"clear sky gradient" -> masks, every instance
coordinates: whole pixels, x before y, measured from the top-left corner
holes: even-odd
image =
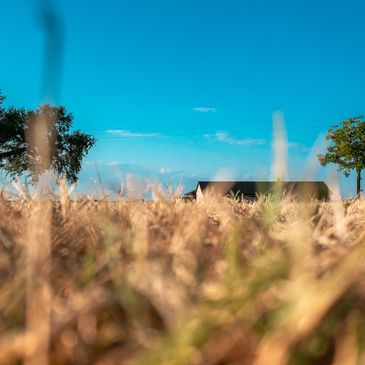
[[[81,184],[86,186],[96,178],[96,163],[106,185],[119,184],[129,174],[175,184],[182,181],[188,191],[198,179],[229,178],[244,180],[271,178],[272,152],[272,116],[275,111],[283,112],[288,135],[289,179],[303,179],[308,177],[308,165],[316,167],[315,179],[326,179],[330,169],[321,168],[314,160],[316,152],[325,150],[324,136],[328,127],[352,116],[365,113],[365,2],[350,0],[310,0],[302,1],[284,0],[103,0],[58,0],[57,7],[64,31],[64,45],[61,59],[60,88],[55,103],[64,105],[74,116],[75,127],[95,135],[98,141],[86,160],[81,176]],[[44,64],[44,36],[36,18],[36,0],[0,0],[1,53],[0,62],[0,88],[7,97],[7,105],[34,107],[43,102],[42,75]],[[355,193],[355,182],[352,176],[341,180],[342,193],[346,196]]]

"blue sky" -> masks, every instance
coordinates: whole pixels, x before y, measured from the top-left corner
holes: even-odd
[[[325,150],[324,135],[328,127],[349,117],[365,113],[365,31],[363,25],[365,6],[364,1],[344,0],[297,1],[287,0],[117,0],[72,0],[58,0],[57,7],[64,31],[64,45],[62,53],[59,90],[55,103],[64,105],[74,116],[74,126],[94,135],[99,141],[86,159],[80,178],[81,185],[91,187],[90,182],[96,178],[96,163],[106,186],[118,185],[129,174],[175,184],[182,181],[186,190],[192,189],[197,180],[214,178],[267,179],[271,176],[272,154],[272,116],[275,111],[283,112],[288,136],[288,170],[290,179],[308,178],[306,167],[317,151]],[[1,1],[0,24],[2,35],[0,65],[0,88],[7,97],[7,105],[34,107],[43,102],[42,83],[44,60],[44,36],[35,16],[36,1],[27,0]],[[355,179],[340,178],[343,195],[349,195],[355,192]],[[328,170],[317,166],[316,179],[327,179]],[[317,140],[315,151],[309,152]]]

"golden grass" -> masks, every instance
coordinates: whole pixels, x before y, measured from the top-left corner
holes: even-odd
[[[195,364],[258,364],[365,364],[365,202],[360,200],[323,203],[316,202],[304,203],[262,197],[256,203],[244,203],[226,198],[210,197],[197,203],[163,199],[154,202],[69,200],[66,188],[61,185],[60,201],[26,197],[14,201],[0,200],[0,364],[7,364],[139,364]]]

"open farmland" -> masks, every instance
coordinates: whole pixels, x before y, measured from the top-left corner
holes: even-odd
[[[365,202],[361,200],[301,203],[262,197],[255,203],[245,203],[226,198],[208,197],[197,203],[162,199],[154,202],[71,200],[63,193],[60,200],[0,200],[0,364],[35,364],[47,362],[54,364],[182,364],[258,364],[365,364],[365,339]]]

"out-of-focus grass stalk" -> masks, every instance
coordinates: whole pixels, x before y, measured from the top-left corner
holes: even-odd
[[[26,328],[27,334],[26,339],[24,365],[45,365],[49,363],[48,358],[50,329],[51,295],[51,289],[49,281],[51,262],[51,223],[52,213],[51,201],[43,194],[49,191],[49,174],[46,173],[41,176],[38,186],[39,192],[32,201],[30,208],[27,224],[25,247],[27,283],[26,290]],[[49,137],[54,121],[48,119],[45,114],[41,114],[39,117],[32,121],[27,136],[30,152],[37,151],[39,155],[35,163],[31,164],[32,173],[36,174],[40,174],[50,166],[52,146],[53,142]]]
[[[335,231],[337,236],[341,238],[343,242],[347,239],[347,229],[346,224],[345,211],[343,203],[341,199],[340,188],[338,178],[338,174],[332,170],[328,177],[329,187],[332,193],[331,196],[332,203],[331,206],[333,210],[334,224]]]
[[[12,182],[12,184],[20,194],[21,195],[23,199],[28,200],[32,199],[28,191],[20,182],[18,178],[15,178]]]
[[[283,116],[281,112],[278,111],[273,114],[273,148],[274,152],[273,157],[273,178],[283,180],[287,179],[288,174],[287,169],[287,136]]]
[[[358,357],[359,353],[357,335],[357,324],[359,320],[359,313],[350,313],[346,319],[343,326],[343,330],[338,335],[336,341],[336,350],[334,359],[332,365],[352,365],[363,364],[363,362],[358,362]]]
[[[30,214],[27,225],[26,248],[26,272],[27,276],[26,297],[26,330],[27,334],[25,346],[25,365],[45,365],[49,363],[48,358],[50,327],[50,318],[52,297],[49,280],[51,261],[50,249],[51,245],[50,227],[51,219],[51,201],[39,197],[32,202]]]
[[[61,212],[63,217],[65,218],[70,204],[69,193],[67,188],[66,181],[63,179],[59,179],[58,182],[60,194]]]
[[[56,120],[45,113],[40,113],[30,124],[26,134],[30,156],[29,163],[33,175],[42,175],[38,185],[39,193],[32,202],[27,223],[25,250],[27,282],[26,289],[26,337],[24,365],[45,365],[49,363],[50,319],[52,304],[52,297],[51,286],[49,281],[51,269],[51,238],[52,202],[44,194],[50,192],[50,175],[43,173],[51,168],[52,157],[54,153],[55,131],[54,125]],[[63,35],[62,23],[52,1],[44,0],[36,4],[38,19],[39,23],[43,29],[45,37],[45,45],[43,75],[43,97],[47,100],[51,100],[57,97],[60,82],[61,70]],[[63,204],[63,208],[67,205]]]

